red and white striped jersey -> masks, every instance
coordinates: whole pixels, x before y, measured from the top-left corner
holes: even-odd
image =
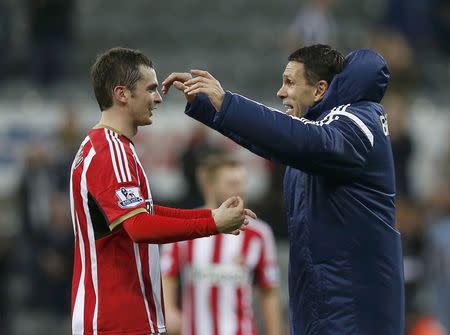
[[[256,331],[252,307],[252,296],[253,282],[264,288],[271,288],[279,286],[279,276],[273,232],[267,224],[258,220],[251,220],[245,231],[237,236],[221,234],[209,237],[163,245],[161,259],[161,269],[163,275],[172,277],[180,275],[182,287],[182,335],[255,335]]]
[[[90,131],[80,147],[71,169],[70,192],[71,209],[75,238],[75,249],[72,288],[72,333],[77,335],[104,334],[121,334],[138,335],[165,332],[165,327],[158,245],[134,243],[120,226],[123,221],[139,213],[151,211],[153,207],[147,178],[135,151],[133,143],[123,136],[109,128],[98,128]]]

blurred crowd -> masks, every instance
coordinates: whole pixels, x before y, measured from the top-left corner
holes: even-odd
[[[385,57],[391,69],[390,87],[383,103],[389,116],[389,129],[395,161],[397,189],[397,227],[402,232],[406,289],[407,335],[446,335],[450,329],[450,106],[450,82],[446,76],[450,67],[450,2],[446,0],[365,0],[356,13],[351,10],[356,1],[304,0],[299,2],[298,13],[279,32],[283,37],[278,45],[283,55],[303,44],[328,43],[344,51],[362,47],[375,49]],[[79,106],[61,101],[56,96],[52,98],[60,103],[60,123],[45,130],[45,135],[28,138],[28,145],[21,153],[16,165],[20,175],[12,193],[0,191],[0,334],[56,334],[69,333],[70,291],[73,254],[73,236],[68,194],[70,165],[87,128],[85,120],[80,120]],[[69,54],[77,45],[73,16],[76,0],[20,0],[27,24],[30,48],[27,57],[17,57],[13,49],[16,12],[13,1],[0,1],[0,87],[6,87],[18,77],[25,77],[39,87],[55,86],[70,78]],[[174,199],[163,198],[165,204],[186,208],[198,206],[203,203],[195,180],[195,168],[200,161],[212,153],[236,151],[236,146],[211,140],[211,132],[197,125],[190,130],[187,137],[170,159],[183,180],[183,192]],[[267,162],[262,162],[266,187],[248,204],[266,221],[272,225],[279,245],[286,244],[286,231],[281,189],[284,167]],[[8,146],[0,144],[0,174],[8,160]],[[0,135],[13,137],[18,135],[1,126]],[[148,145],[143,137],[137,142],[138,147]],[[152,163],[145,166],[152,177]],[[0,100],[0,113],[6,109]],[[156,191],[155,199],[163,199]],[[2,229],[12,225],[14,230]],[[261,69],[271,64],[261,64]]]

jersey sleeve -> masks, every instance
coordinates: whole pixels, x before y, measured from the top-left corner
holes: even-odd
[[[256,267],[256,275],[255,279],[258,286],[264,289],[268,289],[280,286],[279,285],[279,271],[276,253],[276,249],[274,237],[271,230],[268,226],[267,228],[263,230],[262,237],[262,245],[260,257]]]
[[[161,245],[161,275],[171,277],[176,277],[180,270],[179,247],[178,243],[172,243],[168,244]]]
[[[191,219],[208,218],[212,216],[212,212],[211,209],[182,209],[158,205],[154,205],[155,214],[163,216],[176,218]]]
[[[100,149],[96,154],[89,170],[88,181],[88,192],[100,208],[108,222],[109,228],[112,230],[124,221],[140,213],[147,212],[146,207],[146,202],[141,188],[135,160],[131,152],[127,152],[124,144],[115,138],[116,142]],[[115,139],[110,139],[111,143]]]

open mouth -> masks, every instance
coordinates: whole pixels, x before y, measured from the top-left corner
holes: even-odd
[[[293,113],[293,106],[289,104],[283,104],[283,105],[286,109],[286,113],[290,115]]]

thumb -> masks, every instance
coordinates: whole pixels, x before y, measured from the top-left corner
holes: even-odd
[[[235,207],[233,205],[236,200],[236,197],[231,197],[229,198],[222,203],[222,207],[223,206],[227,208],[231,207]]]

